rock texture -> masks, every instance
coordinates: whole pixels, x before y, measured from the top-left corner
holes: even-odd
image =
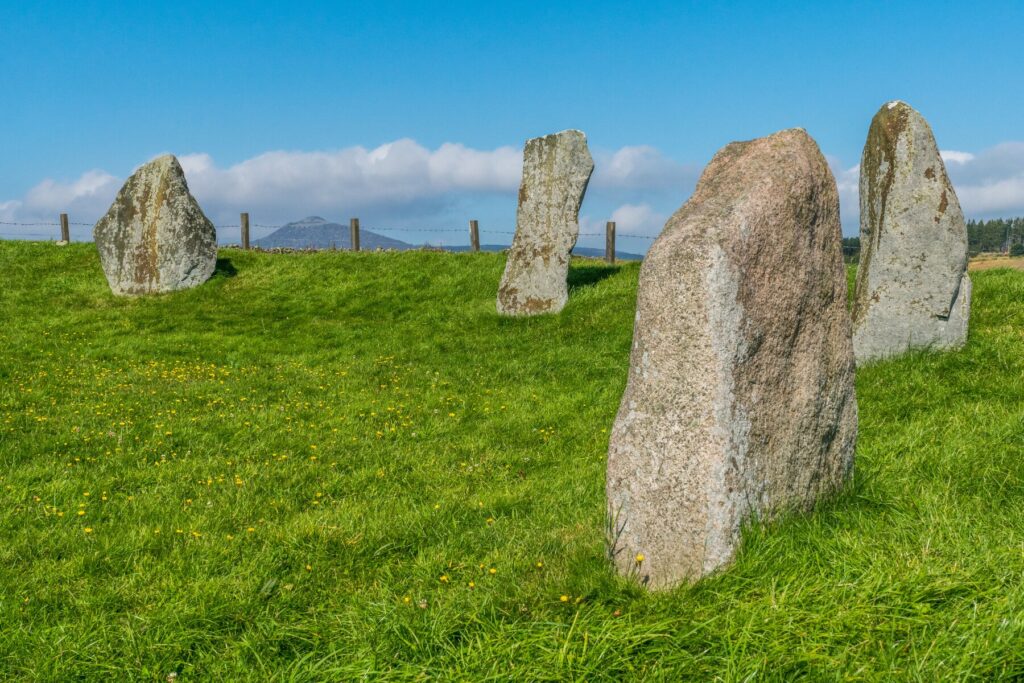
[[[752,141],[732,143],[719,151],[704,172],[692,197],[671,217],[642,264],[628,382],[610,439],[607,479],[610,550],[618,570],[653,588],[666,588],[703,576],[732,561],[745,519],[766,519],[785,509],[808,509],[821,497],[838,490],[852,470],[857,428],[853,357],[842,251],[836,183],[814,140],[799,128]]]
[[[855,353],[859,363],[899,354],[915,347],[947,348],[963,346],[967,337],[972,284],[967,273],[967,234],[963,215],[931,130],[924,118],[907,104],[897,101],[883,105],[872,121],[861,161],[860,192],[860,262],[852,311]]]
[[[519,193],[516,230],[498,293],[497,308],[499,313],[507,315],[530,315],[559,312],[564,306],[568,297],[567,278],[570,254],[579,235],[578,214],[594,165],[583,132],[575,130],[567,130],[559,133],[529,140],[525,146],[523,172]]]
[[[119,295],[139,295],[168,292],[196,286],[208,280],[215,270],[217,256],[216,231],[189,191],[182,168],[174,156],[166,154],[141,167],[126,181],[106,215],[94,226],[93,234],[105,275],[113,292]]]

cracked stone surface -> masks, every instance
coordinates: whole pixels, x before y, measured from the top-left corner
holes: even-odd
[[[852,311],[855,353],[859,364],[887,357],[915,348],[953,348],[962,346],[967,338],[972,284],[967,273],[968,249],[966,227],[962,211],[930,128],[923,116],[904,102],[894,101],[882,106],[871,124],[862,157],[860,183],[860,262]]]
[[[208,280],[215,270],[217,254],[216,231],[189,191],[183,170],[174,155],[164,155],[142,166],[126,181],[106,215],[95,224],[93,234],[105,276],[114,294],[129,296],[162,293],[194,287]]]
[[[558,133],[528,140],[524,152],[523,173],[519,193],[516,229],[497,296],[497,311],[503,315],[524,316],[559,312],[564,306],[568,297],[567,279],[570,255],[579,234],[578,214],[594,165],[584,133],[577,130],[568,130]]]
[[[653,589],[664,589],[705,576],[731,562],[737,551],[742,523],[752,519],[767,520],[786,510],[809,510],[816,501],[839,490],[852,471],[857,428],[854,370],[836,183],[814,140],[799,128],[751,141],[732,143],[720,150],[705,170],[692,197],[670,219],[642,263],[628,381],[610,438],[606,480],[610,548],[617,570]]]

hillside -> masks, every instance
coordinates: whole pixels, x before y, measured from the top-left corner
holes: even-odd
[[[860,437],[855,481],[846,493],[810,514],[747,533],[743,552],[731,569],[694,587],[652,596],[613,575],[604,556],[604,464],[608,435],[626,379],[639,264],[574,263],[570,300],[562,315],[526,320],[499,319],[493,306],[504,257],[427,252],[272,254],[224,250],[215,278],[196,290],[147,299],[117,301],[109,294],[92,245],[0,242],[0,587],[0,680],[21,680],[192,680],[552,680],[834,680],[989,680],[1024,675],[1024,273],[999,269],[975,273],[970,345],[956,354],[918,354],[859,370]]]
[[[312,216],[301,220],[286,224],[267,236],[253,242],[254,246],[265,249],[278,248],[303,249],[351,249],[350,226],[329,222],[319,216]],[[367,251],[379,249],[401,251],[426,247],[457,253],[469,252],[470,246],[439,246],[412,244],[385,236],[366,229],[360,229],[360,249]],[[575,255],[596,258],[604,258],[604,249],[577,246],[573,251]],[[642,260],[642,255],[617,251],[617,257],[622,260]],[[481,251],[499,252],[507,249],[508,245],[486,245],[481,245]]]
[[[265,237],[253,241],[253,245],[264,249],[277,248],[306,249],[351,249],[350,226],[329,222],[319,216],[311,216],[301,220],[286,224]],[[360,249],[369,251],[381,249],[408,250],[416,246],[361,228],[359,237]]]

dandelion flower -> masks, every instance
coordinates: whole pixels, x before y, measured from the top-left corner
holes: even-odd
[[[560,596],[560,601],[564,603],[569,601],[569,596],[564,594]]]
[[[493,575],[497,573],[497,569],[494,567],[492,567],[488,570],[489,574]]]
[[[84,533],[89,534],[93,532],[93,529],[90,527],[85,527],[84,529]]]
[[[640,553],[636,555],[635,560],[637,564],[641,563],[645,560],[645,556],[641,553]]]

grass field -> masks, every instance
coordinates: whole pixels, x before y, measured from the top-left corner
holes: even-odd
[[[971,340],[961,353],[918,354],[859,370],[860,435],[855,480],[847,492],[812,514],[746,533],[744,550],[732,568],[693,587],[651,596],[613,575],[604,555],[604,465],[608,434],[627,375],[638,263],[614,269],[586,261],[573,265],[570,302],[562,315],[529,320],[499,320],[493,309],[503,256],[429,253],[263,255],[226,249],[214,280],[192,291],[134,301],[110,296],[92,246],[0,242],[0,680],[194,680],[812,680],[982,680],[1024,678],[1024,272],[976,272]]]

